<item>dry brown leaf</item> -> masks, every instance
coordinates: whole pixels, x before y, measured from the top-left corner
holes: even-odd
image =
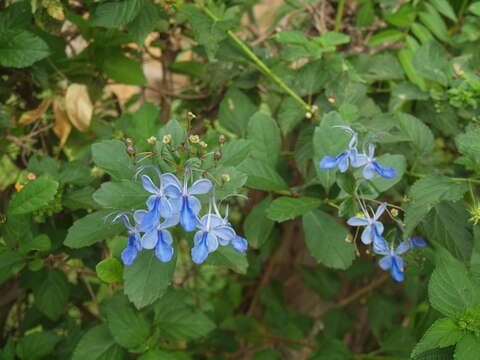
[[[32,123],[42,116],[46,111],[50,105],[52,100],[51,98],[45,98],[42,102],[36,109],[28,111],[22,114],[21,118],[18,122],[19,125],[28,125]]]
[[[89,128],[92,117],[93,111],[93,106],[90,99],[86,85],[80,84],[71,84],[67,89],[65,99],[66,111],[71,122],[79,131],[83,132],[87,132]]]
[[[60,141],[60,148],[63,148],[70,134],[72,127],[66,112],[62,103],[60,100],[56,99],[53,104],[53,108],[55,116],[55,125],[53,129],[54,133],[59,137]]]

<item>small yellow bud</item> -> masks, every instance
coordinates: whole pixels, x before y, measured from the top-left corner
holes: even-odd
[[[318,106],[314,104],[314,105],[311,106],[311,111],[314,113],[318,111]]]
[[[310,112],[307,112],[306,111],[305,116],[307,119],[311,119],[313,116],[314,115]]]
[[[199,143],[202,148],[207,148],[208,146],[208,144],[206,142],[202,141]]]
[[[334,104],[336,101],[336,96],[333,94],[329,94],[331,95],[328,95],[327,99],[330,104]]]
[[[153,145],[157,142],[157,138],[154,136],[152,136],[148,138],[147,141],[149,144]]]
[[[188,118],[191,120],[195,119],[197,117],[193,112],[189,111],[187,114]]]
[[[162,139],[163,144],[167,144],[171,143],[172,137],[172,135],[170,134],[166,134],[168,135],[164,135]]]
[[[365,218],[365,214],[362,212],[358,212],[354,215],[357,217],[360,217]]]
[[[200,141],[200,137],[197,135],[190,135],[189,137],[189,141],[194,144],[199,143]]]
[[[224,182],[229,182],[231,179],[229,174],[222,174],[222,176],[221,177]]]
[[[19,183],[16,183],[14,186],[16,191],[18,192],[21,191],[24,187],[25,186]]]
[[[394,208],[394,210],[393,208],[390,212],[393,217],[397,217],[399,215],[399,211],[398,210]]]

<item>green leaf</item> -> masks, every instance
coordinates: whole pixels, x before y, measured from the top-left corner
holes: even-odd
[[[247,140],[241,139],[236,140],[232,140],[226,143],[221,150],[222,154],[219,164],[225,166],[237,166],[246,158],[247,158],[251,150],[251,142]]]
[[[321,203],[319,199],[302,197],[302,198],[283,197],[279,197],[272,202],[266,211],[267,217],[275,221],[279,222],[283,222],[303,215],[319,207]]]
[[[140,360],[160,360],[158,359],[165,360],[191,360],[191,358],[188,354],[183,351],[175,352],[165,350],[155,349],[149,351],[137,359]]]
[[[169,262],[163,263],[156,258],[154,250],[142,250],[132,265],[125,266],[124,271],[124,291],[130,300],[139,309],[151,304],[161,297],[167,289],[171,281],[175,269],[176,261],[176,257]]]
[[[79,248],[89,246],[97,242],[116,235],[120,233],[123,229],[121,223],[111,224],[111,218],[107,218],[112,212],[108,210],[104,210],[102,211],[98,211],[88,215],[74,222],[73,226],[69,228],[67,236],[63,244],[72,248]]]
[[[457,325],[454,320],[447,318],[443,318],[436,321],[426,332],[414,348],[411,355],[413,357],[432,349],[448,347],[457,343],[462,337],[464,333]]]
[[[420,87],[420,89],[425,90],[426,88],[425,82],[423,78],[418,75],[416,69],[413,64],[413,51],[408,48],[402,48],[398,53],[398,57],[401,64],[405,73],[410,81]]]
[[[452,346],[453,347],[441,348],[427,351],[413,358],[413,360],[452,360],[453,358],[453,351],[454,347]]]
[[[44,359],[48,355],[52,354],[54,350],[55,345],[59,342],[61,338],[52,331],[45,331],[41,332],[35,332],[21,338],[16,348],[16,352],[18,357],[23,360],[35,360]]]
[[[23,189],[15,194],[9,204],[9,214],[14,215],[30,213],[46,206],[54,198],[58,188],[59,183],[46,176],[42,176],[27,183]]]
[[[437,205],[433,208],[427,216],[423,224],[428,239],[431,239],[441,244],[453,255],[462,261],[468,261],[472,250],[473,242],[473,238],[471,228],[469,221],[469,214],[462,201],[454,202],[444,202]]]
[[[405,113],[397,113],[398,127],[403,134],[412,142],[413,147],[418,155],[424,155],[429,154],[433,151],[435,146],[433,134],[432,133],[428,126],[427,126],[421,121],[415,117]]]
[[[248,158],[239,166],[239,170],[240,170],[248,175],[247,186],[254,189],[269,191],[270,190],[287,190],[288,186],[280,175],[276,171],[275,169],[261,161],[256,159]]]
[[[473,3],[469,6],[468,10],[474,14],[475,15],[480,16],[480,1],[478,1]]]
[[[458,21],[457,17],[448,0],[432,0],[431,2],[437,11],[453,21],[456,22]]]
[[[110,332],[117,343],[123,347],[129,349],[134,349],[144,344],[147,340],[150,334],[150,325],[145,316],[131,307],[126,296],[119,294],[107,299],[102,305],[106,315],[108,325]]]
[[[35,298],[35,304],[37,308],[49,318],[52,320],[57,320],[61,315],[65,313],[65,308],[68,302],[70,290],[70,286],[64,272],[57,270],[47,270],[46,276],[41,283],[35,284],[33,291]]]
[[[455,259],[445,250],[441,248],[437,252],[437,257],[436,266],[428,284],[429,301],[434,308],[446,316],[456,318],[464,314],[466,310],[472,309],[480,303],[480,288],[473,283],[467,270],[464,264]]]
[[[251,246],[258,248],[262,246],[269,237],[274,227],[274,221],[270,220],[266,215],[266,210],[272,202],[271,197],[268,197],[260,202],[256,203],[254,207],[250,211],[245,220],[243,225],[245,234],[248,241]]]
[[[433,6],[428,3],[424,3],[426,11],[420,12],[419,17],[423,24],[439,39],[448,44],[451,42],[448,34],[448,30],[446,25],[439,13],[435,9]]]
[[[229,246],[220,246],[219,249],[209,255],[206,263],[213,265],[224,267],[228,268],[238,273],[243,274],[247,273],[248,263],[247,258],[245,253],[240,253],[236,251],[233,247]]]
[[[103,65],[103,70],[106,74],[109,77],[116,82],[131,85],[145,85],[147,81],[142,67],[139,62],[129,57],[124,56],[121,52],[111,51],[104,60]]]
[[[93,327],[84,334],[75,348],[72,358],[72,360],[83,360],[87,359],[92,360],[125,360],[125,351],[120,346],[116,344],[114,339],[109,331],[107,324],[103,324]]]
[[[203,313],[197,310],[193,310],[184,303],[182,298],[178,297],[176,293],[169,293],[165,298],[155,305],[155,323],[161,335],[166,337],[175,341],[186,341],[196,339],[206,335],[215,329],[216,325]],[[167,306],[171,301],[174,301],[175,306]]]
[[[350,360],[354,357],[351,352],[347,346],[341,341],[337,339],[327,339],[326,341],[322,342],[322,346],[314,354],[309,360]]]
[[[301,123],[305,116],[305,108],[294,99],[289,97],[281,102],[277,115],[279,125],[283,135],[289,134],[295,127]]]
[[[142,47],[145,40],[149,33],[153,31],[160,15],[160,10],[157,4],[146,1],[137,15],[127,26],[128,33],[132,36],[133,40],[140,46]]]
[[[126,130],[128,136],[133,138],[134,140],[137,152],[146,151],[151,151],[151,145],[147,141],[148,138],[157,134],[160,123],[160,108],[154,104],[149,102],[144,102],[141,106],[131,117]],[[162,139],[158,140],[162,142]]]
[[[372,47],[375,46],[379,45],[385,42],[394,43],[402,40],[405,36],[405,34],[399,30],[389,29],[390,30],[385,30],[378,33],[371,37],[369,41],[368,40],[368,45]]]
[[[104,141],[96,143],[92,145],[92,157],[95,164],[107,172],[115,179],[127,179],[129,180],[133,178],[135,172],[135,168],[132,161],[126,151],[124,143],[118,140],[104,140]]]
[[[108,2],[99,4],[95,10],[92,19],[92,24],[98,26],[110,28],[117,28],[125,25],[131,22],[138,14],[144,5],[144,0],[123,0],[115,2]]]
[[[398,9],[395,13],[388,13],[384,15],[386,21],[389,23],[398,27],[409,27],[415,19],[417,12],[416,8],[410,3],[403,3]]]
[[[0,285],[9,279],[19,271],[20,271],[24,264],[22,256],[18,252],[14,251],[7,250],[0,252]]]
[[[96,272],[98,277],[103,281],[108,283],[121,282],[123,278],[123,266],[121,262],[116,258],[112,257],[103,260],[96,265]]]
[[[375,185],[375,193],[377,188],[380,192],[384,192],[396,184],[401,181],[406,169],[406,161],[404,155],[394,154],[396,155],[389,154],[385,154],[378,157],[377,156],[377,160],[382,166],[387,167],[393,167],[397,173],[396,177],[389,179],[376,175],[370,182]],[[363,176],[361,174],[362,169],[360,169],[355,171],[355,176],[359,177]]]
[[[251,156],[264,162],[270,165],[275,166],[279,158],[281,145],[281,138],[280,131],[274,119],[267,114],[260,112],[256,112],[250,119],[248,126],[248,139],[252,142],[251,152]]]
[[[93,199],[104,208],[119,209],[137,209],[144,206],[148,197],[151,195],[142,187],[141,183],[128,180],[123,180],[119,182],[109,182],[103,183],[101,187],[93,195]]]
[[[480,354],[480,342],[478,338],[472,334],[466,334],[457,344],[455,350],[455,354],[454,356],[455,360],[475,360],[478,358],[478,354]]]
[[[447,177],[439,175],[431,175],[416,181],[409,191],[409,196],[412,200],[408,205],[406,209],[405,222],[405,238],[409,236],[415,228],[435,205],[443,201],[456,201],[462,198],[468,188],[465,183],[458,183]]]
[[[371,26],[373,23],[375,19],[375,13],[373,3],[373,1],[369,0],[368,0],[361,5],[360,9],[357,13],[355,22],[355,26],[360,27],[364,27]]]
[[[414,35],[419,39],[422,44],[424,44],[428,42],[433,39],[433,35],[431,33],[426,27],[419,23],[413,23],[411,27],[411,29]],[[412,45],[411,47],[412,42],[411,39],[409,44],[410,48],[410,49],[415,51],[417,50],[417,46],[413,47]],[[407,36],[407,40],[408,42],[408,38]]]
[[[162,140],[164,135],[172,135],[172,141],[171,145],[176,147],[181,145],[186,139],[186,132],[184,128],[177,120],[173,119],[169,121],[164,126],[160,128],[157,138],[160,140],[156,143],[160,146],[163,146]]]
[[[47,44],[38,36],[28,31],[19,29],[7,29],[0,32],[0,65],[7,67],[21,68],[30,66],[36,62],[50,55],[50,52]]]
[[[476,129],[471,129],[463,133],[456,136],[455,141],[457,147],[461,153],[474,159],[480,162],[480,128],[474,128]]]
[[[343,45],[341,44],[346,44],[350,42],[350,36],[345,34],[333,31],[323,33],[320,37],[316,37],[315,41],[320,43],[321,44],[325,47]]]
[[[256,106],[245,93],[238,89],[231,87],[226,93],[221,102],[218,115],[220,122],[220,124],[228,130],[240,136],[245,136],[247,131],[248,121],[257,110]]]
[[[355,257],[355,247],[352,243],[348,241],[351,236],[345,227],[340,224],[337,220],[322,211],[317,210],[309,213],[303,216],[303,224],[305,235],[305,241],[310,253],[316,260],[329,267],[340,269],[345,269],[349,267]]]
[[[280,32],[276,34],[276,38],[278,42],[282,43],[286,43],[302,45],[307,44],[310,40],[307,38],[305,36],[302,32],[294,30],[286,30]]]
[[[417,74],[422,77],[441,84],[441,85],[446,86],[449,81],[447,76],[448,58],[448,54],[444,47],[434,40],[431,40],[424,44],[414,53],[412,61],[414,67]]]

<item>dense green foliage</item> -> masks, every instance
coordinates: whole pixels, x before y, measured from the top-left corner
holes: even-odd
[[[5,0],[0,5],[0,360],[70,359],[75,360],[231,359],[382,360],[478,360],[480,352],[480,45],[480,2],[467,0],[360,0],[356,1],[288,0],[111,0]],[[142,249],[130,266],[121,262],[128,241],[126,228],[111,219],[121,211],[143,209],[149,195],[135,175],[141,165],[154,165],[181,178],[191,169],[194,179],[211,179],[223,213],[228,203],[231,227],[248,240],[249,248],[243,253],[222,245],[200,265],[192,262],[193,233],[173,228],[173,260],[160,262],[153,250]],[[381,219],[388,242],[410,241],[412,235],[423,237],[429,246],[402,253],[406,268],[399,267],[404,282],[396,282],[376,264],[380,258],[360,238],[363,229],[347,225],[347,220],[387,201],[387,208]],[[360,168],[344,172],[320,169],[320,160],[345,152],[351,136],[337,125],[350,126],[359,136],[358,151],[375,141],[378,164],[395,169],[396,175],[367,178]],[[208,208],[209,196],[200,195],[203,216]],[[153,179],[156,172],[144,169]]]

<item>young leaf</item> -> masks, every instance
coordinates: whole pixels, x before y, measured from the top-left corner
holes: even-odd
[[[165,263],[160,261],[155,255],[155,251],[151,250],[143,250],[137,257],[132,265],[125,266],[124,271],[124,291],[130,300],[139,309],[151,304],[161,297],[167,289],[171,281],[175,269],[176,261],[176,257],[169,262]]]
[[[47,44],[38,36],[28,31],[19,29],[7,29],[4,31],[0,31],[0,65],[7,67],[21,68],[30,66],[36,62],[50,55],[50,52]]]
[[[318,199],[302,197],[302,198],[283,197],[279,197],[272,202],[266,211],[267,216],[272,220],[279,222],[283,222],[303,215],[319,207],[321,203]]]
[[[135,168],[131,160],[126,151],[125,146],[120,140],[105,140],[104,141],[96,143],[92,145],[92,158],[96,165],[103,169],[115,179],[126,179],[131,180],[135,172]]]
[[[72,360],[82,360],[86,359],[93,360],[125,360],[125,351],[118,345],[117,345],[108,328],[107,324],[101,324],[103,325],[98,325],[90,329],[84,334],[75,348],[72,358]]]
[[[352,243],[348,241],[350,235],[346,228],[329,215],[321,211],[317,210],[309,213],[303,216],[303,224],[305,235],[305,241],[311,255],[318,261],[329,267],[340,269],[345,269],[349,267],[355,257],[355,247]]]
[[[15,194],[9,204],[9,214],[16,215],[30,213],[47,205],[54,198],[58,188],[58,182],[53,180],[47,176],[42,176],[28,183],[27,183],[23,189]]]
[[[454,320],[447,318],[442,318],[433,323],[417,344],[413,350],[411,356],[414,357],[427,351],[432,349],[448,347],[449,346],[454,345],[461,339],[464,334],[462,330],[457,325]]]
[[[109,283],[117,282],[121,282],[123,278],[122,276],[123,272],[123,266],[121,262],[116,258],[112,257],[103,260],[96,265],[96,272],[98,277],[103,281]]]

